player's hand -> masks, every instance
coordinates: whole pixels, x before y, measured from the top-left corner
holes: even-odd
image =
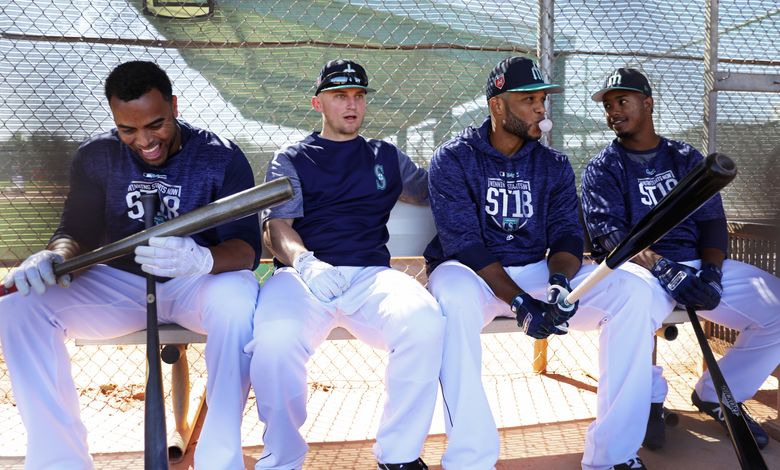
[[[565,303],[565,299],[571,291],[571,287],[568,279],[561,273],[556,273],[549,277],[549,284],[547,292],[547,301],[549,305],[547,309],[554,324],[558,325],[567,321],[576,313],[579,303],[578,299],[574,304]]]
[[[213,258],[211,252],[208,248],[199,245],[190,237],[150,237],[148,246],[139,246],[135,248],[135,262],[141,265],[142,271],[157,276],[173,278],[184,276],[196,276],[210,273],[213,267]]]
[[[719,303],[720,296],[708,282],[699,278],[697,269],[664,258],[660,258],[651,269],[651,273],[658,279],[660,284],[669,295],[679,304],[699,309],[711,309]],[[717,299],[712,296],[717,293]]]
[[[327,302],[341,295],[348,287],[348,282],[340,271],[330,264],[322,261],[315,257],[313,252],[308,251],[299,255],[294,261],[293,266],[300,274],[303,280],[315,297],[324,302]]]
[[[7,274],[3,282],[6,288],[10,288],[15,285],[18,292],[25,296],[29,294],[31,288],[38,294],[43,294],[46,290],[48,286],[54,286],[56,283],[62,287],[69,287],[71,280],[71,276],[67,274],[55,279],[53,265],[64,261],[63,255],[50,250],[43,250],[30,256],[19,266],[15,268]]]
[[[512,310],[516,315],[518,325],[527,335],[537,339],[542,339],[546,338],[552,334],[563,335],[568,332],[566,323],[556,326],[553,322],[548,312],[550,305],[536,299],[525,293],[515,296],[511,305]]]
[[[720,302],[723,290],[721,282],[722,280],[722,272],[720,268],[710,263],[705,263],[697,273],[697,277],[704,283],[702,290],[705,295],[700,304],[697,308],[701,310],[712,310],[716,308]]]

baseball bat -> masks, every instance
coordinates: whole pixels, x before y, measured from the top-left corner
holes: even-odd
[[[686,307],[687,312],[703,354],[707,367],[710,373],[730,439],[736,453],[742,470],[766,470],[767,466],[763,458],[753,435],[748,426],[739,404],[734,398],[728,386],[705,336],[694,308]]]
[[[145,392],[144,434],[144,470],[168,470],[168,449],[167,445],[165,411],[161,364],[156,294],[156,279],[152,274],[146,274],[147,286],[146,291],[147,323],[146,327],[147,337],[147,378]],[[145,193],[140,196],[144,210],[144,223],[147,230],[154,226],[154,218],[158,208],[159,200],[157,193]]]
[[[565,298],[564,303],[572,304],[621,264],[647,248],[665,235],[674,227],[688,217],[719,191],[732,181],[738,172],[732,159],[722,153],[714,153],[709,155],[687,175],[653,208],[635,225],[623,241],[615,247],[592,273]],[[697,331],[697,338],[708,366],[719,400],[727,424],[727,428],[738,459],[743,469],[765,469],[766,465],[761,455],[754,438],[719,369],[705,337]],[[695,311],[689,308],[689,316],[694,327],[701,330]]]
[[[621,264],[647,248],[665,235],[673,228],[688,217],[718,192],[733,180],[737,173],[736,165],[730,157],[721,153],[712,153],[695,167],[633,227],[625,239],[618,244],[586,279],[565,297],[566,304],[572,304]]]
[[[294,193],[288,178],[283,177],[220,199],[160,224],[54,265],[54,272],[56,277],[96,264],[103,263],[130,253],[138,246],[146,244],[151,237],[175,236],[185,236],[197,233],[236,219],[250,215],[290,199]],[[15,286],[9,289],[0,285],[0,296],[16,291]]]

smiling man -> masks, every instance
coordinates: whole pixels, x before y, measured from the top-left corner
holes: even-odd
[[[354,61],[339,59],[328,62],[321,70],[311,104],[322,116],[321,132],[314,132],[300,142],[279,151],[269,164],[266,181],[287,176],[295,187],[293,199],[271,209],[264,218],[263,235],[278,268],[262,289],[255,318],[251,370],[252,383],[256,392],[259,417],[266,424],[263,453],[255,469],[301,470],[308,447],[299,431],[306,418],[306,362],[334,327],[344,327],[360,340],[389,352],[386,382],[387,400],[373,450],[381,470],[421,470],[427,468],[419,457],[430,426],[437,393],[437,377],[441,359],[443,319],[433,298],[415,279],[390,267],[387,223],[391,209],[399,198],[411,203],[427,204],[427,174],[394,145],[358,135],[365,115],[368,80],[365,69]]]
[[[146,327],[146,273],[162,276],[157,288],[159,322],[176,323],[209,336],[206,351],[208,412],[195,455],[197,468],[222,469],[243,468],[240,433],[242,414],[249,388],[249,355],[242,351],[250,337],[258,285],[251,270],[257,266],[261,250],[258,218],[254,216],[225,224],[191,237],[153,237],[149,246],[137,247],[135,258],[127,256],[91,268],[73,278],[66,276],[55,279],[52,264],[144,230],[144,211],[140,195],[153,192],[159,199],[155,220],[167,220],[254,185],[253,173],[242,151],[231,142],[177,119],[177,103],[167,74],[152,62],[135,61],[121,64],[112,71],[105,82],[105,94],[117,128],[82,143],[72,163],[69,190],[60,223],[46,249],[32,255],[5,277],[5,286],[15,285],[20,293],[0,297],[0,336],[18,407],[28,433],[26,468],[92,469],[84,425],[80,422],[78,399],[71,375],[65,337],[114,338]]]
[[[668,388],[660,367],[653,367],[648,359],[637,363],[636,355],[649,355],[652,334],[676,305],[692,306],[699,311],[700,316],[739,331],[739,337],[718,364],[735,398],[740,402],[751,398],[780,361],[780,279],[755,267],[727,258],[728,246],[727,226],[721,196],[717,194],[684,221],[647,249],[619,268],[618,272],[631,272],[644,281],[652,296],[650,322],[637,323],[631,328],[646,330],[640,341],[626,341],[617,346],[613,361],[617,367],[642,366],[637,376],[648,388],[634,387],[634,393],[625,395],[626,411],[633,416],[634,422],[613,431],[631,437],[647,423],[644,446],[653,450],[664,445],[663,403]],[[582,178],[583,212],[596,257],[603,257],[622,240],[636,223],[703,159],[701,153],[687,143],[664,138],[656,133],[653,122],[654,100],[648,79],[636,68],[619,68],[608,76],[601,89],[591,96],[593,100],[602,104],[607,126],[615,132],[616,138],[588,163]],[[706,371],[696,384],[691,397],[693,405],[725,427],[711,376]],[[763,448],[769,441],[767,433],[745,412],[746,419],[759,447]]]
[[[486,93],[489,115],[480,127],[470,127],[434,151],[429,171],[431,203],[438,234],[424,252],[430,273],[428,288],[439,302],[446,319],[443,362],[440,375],[448,445],[441,462],[444,470],[486,470],[494,468],[499,454],[499,436],[481,380],[481,329],[496,317],[515,317],[519,326],[527,335],[539,339],[567,333],[565,325],[582,330],[599,329],[599,380],[597,416],[587,435],[582,467],[587,469],[642,468],[636,454],[639,444],[615,432],[634,418],[625,414],[619,396],[632,393],[633,368],[614,366],[614,345],[632,341],[646,332],[636,329],[624,331],[627,323],[648,318],[646,303],[650,296],[639,278],[627,273],[613,274],[589,292],[575,306],[563,306],[556,302],[594,270],[595,264],[582,264],[584,231],[579,221],[574,173],[567,156],[540,143],[547,94],[563,91],[559,85],[546,83],[536,64],[526,57],[510,57],[498,63],[488,76]],[[641,428],[636,437],[641,440]]]

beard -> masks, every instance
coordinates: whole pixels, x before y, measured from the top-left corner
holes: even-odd
[[[541,138],[541,134],[538,136],[533,136],[529,134],[531,127],[528,123],[520,119],[518,116],[514,114],[507,108],[507,115],[502,124],[502,126],[505,131],[518,137],[524,141],[537,141]]]

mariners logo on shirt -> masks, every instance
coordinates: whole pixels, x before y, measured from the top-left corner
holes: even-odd
[[[511,234],[521,229],[534,214],[530,181],[517,179],[515,173],[507,172],[501,172],[501,178],[488,178],[485,199],[485,211],[500,229]]]
[[[158,193],[160,200],[159,214],[166,220],[173,219],[179,215],[178,211],[180,207],[182,189],[180,185],[172,185],[160,180],[154,181],[133,181],[128,185],[126,197],[125,197],[128,209],[128,217],[135,220],[144,218],[144,211],[140,196],[144,193]]]
[[[676,186],[678,182],[673,172],[670,170],[657,174],[649,178],[638,178],[638,188],[641,196],[639,201],[645,205],[651,207],[655,206],[658,202]]]

